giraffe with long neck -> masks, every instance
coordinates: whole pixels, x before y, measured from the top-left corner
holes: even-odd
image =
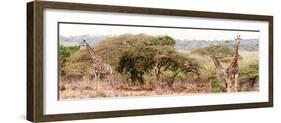
[[[94,52],[93,48],[91,48],[89,44],[84,40],[83,41],[83,46],[85,46],[87,51],[91,57],[91,60],[94,66],[96,66],[96,63],[98,63],[102,62],[102,58],[99,56],[94,54],[96,53]]]
[[[222,74],[223,72],[223,68],[221,64],[218,60],[216,56],[212,54],[210,56],[212,59],[216,68],[216,70],[218,74]]]
[[[241,39],[239,34],[235,40],[235,44],[236,42],[234,50],[233,57],[230,64],[229,65],[226,70],[226,78],[227,84],[228,82],[230,86],[226,89],[231,92],[235,92],[239,91],[239,78],[238,80],[239,74],[239,68],[238,64],[239,52],[240,43]]]
[[[227,87],[227,83],[225,81],[225,77],[224,79],[225,75],[225,71],[223,67],[215,55],[211,54],[210,56],[213,61],[214,64],[216,68],[216,73],[219,80],[220,82],[221,80],[222,84],[224,84],[225,87]]]
[[[93,72],[95,77],[95,79],[98,83],[97,86],[98,84],[98,89],[99,91],[99,81],[97,81],[101,79],[101,75],[107,75],[112,76],[112,69],[111,65],[108,64],[104,62],[103,61],[101,57],[97,55],[96,54],[93,49],[94,48],[91,48],[89,44],[84,40],[83,41],[83,46],[85,46],[91,58],[93,68]]]

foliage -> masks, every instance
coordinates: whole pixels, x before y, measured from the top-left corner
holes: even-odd
[[[81,48],[78,46],[66,46],[60,45],[59,48],[59,59],[61,60],[59,60],[61,68],[64,68],[66,62],[70,56],[72,54]],[[65,71],[62,69],[60,69],[60,73],[62,76],[65,75]]]
[[[120,60],[116,68],[117,72],[121,73],[122,74],[128,75],[133,83],[135,83],[137,80],[140,84],[144,84],[144,74],[150,72],[148,71],[152,70],[154,63],[154,61],[152,60],[155,55],[155,53],[154,49],[147,47],[140,47],[142,46],[138,47],[132,48],[124,52],[120,58]]]
[[[61,45],[60,44],[59,49],[60,56],[65,57],[69,57],[71,54],[80,49],[80,46],[67,46]]]
[[[88,77],[88,78],[92,77],[91,59],[86,50],[79,50],[70,55],[70,56],[65,63],[65,65],[64,67],[60,66],[61,70],[65,71],[63,72],[65,73],[61,76],[64,78],[71,79],[73,79],[73,77],[77,77],[81,79],[83,77]]]
[[[209,81],[211,85],[213,91],[217,92],[221,92],[225,91],[224,85],[223,87],[221,83],[216,77],[213,78],[209,80],[211,81]]]
[[[154,38],[155,45],[167,45],[174,46],[176,42],[175,41],[172,37],[165,35],[160,35],[162,36],[158,36]]]
[[[166,35],[152,36],[147,35],[143,34],[135,35],[128,34],[126,35],[120,35],[122,36],[126,36],[128,37],[126,41],[132,46],[137,46],[144,45],[149,46],[158,45],[162,46],[167,45],[174,46],[176,42],[175,41],[172,37]]]
[[[158,47],[156,46],[163,47],[174,47],[172,46],[176,43],[175,42],[171,37],[167,36],[153,36],[142,34],[135,35],[129,34],[122,34],[124,35],[114,36],[106,38],[93,47],[97,55],[101,56],[106,63],[108,63],[114,67],[118,64],[119,58],[121,57],[122,53],[129,49],[133,47],[143,46]]]
[[[199,67],[195,60],[191,59],[190,59],[175,52],[176,53],[167,55],[167,57],[161,60],[163,65],[164,62],[164,64],[163,71],[172,71],[173,73],[172,80],[173,80],[181,73],[182,73],[186,74],[190,72],[195,74],[200,75],[199,70],[198,72]]]
[[[117,37],[117,40],[121,38],[124,42],[124,40],[128,43],[126,47],[119,51],[119,61],[116,65],[116,71],[130,79],[130,83],[136,84],[136,81],[141,84],[144,84],[144,80],[145,76],[156,76],[156,80],[159,80],[161,72],[166,71],[172,71],[176,77],[178,73],[183,72],[192,72],[196,71],[194,66],[185,66],[190,65],[186,56],[181,55],[176,51],[174,47],[175,43],[174,39],[166,35],[160,36],[150,36],[142,34],[138,35],[133,35],[128,34],[122,35]],[[145,77],[148,78],[152,77]]]
[[[170,72],[171,76],[164,78],[165,79],[169,79],[169,82],[174,82],[176,78],[181,73],[185,73],[185,74],[190,72],[195,73],[199,76],[199,72],[198,70],[199,66],[185,56],[181,55],[177,52],[171,47],[147,46],[138,46],[130,49],[123,53],[121,57],[117,67],[117,71],[122,74],[130,76],[131,82],[135,83],[135,81],[137,81],[142,84],[144,84],[144,79],[143,79],[145,74],[148,75],[154,71],[154,76],[156,76],[156,80],[160,79],[162,72]]]
[[[248,58],[240,62],[239,67],[240,65],[240,68],[239,79],[242,81],[257,80],[259,77],[259,70],[258,57],[252,56],[248,56]]]
[[[230,61],[230,57],[231,57],[233,53],[232,49],[225,45],[210,45],[210,46],[202,48],[196,48],[191,51],[192,54],[196,54],[204,56],[214,55],[215,56],[222,62],[226,62]]]

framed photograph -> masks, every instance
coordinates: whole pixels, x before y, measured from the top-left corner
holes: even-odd
[[[36,1],[27,3],[27,120],[35,122],[42,122],[130,116],[193,112],[267,107],[273,107],[273,16],[224,13],[179,10],[147,8],[71,3]]]

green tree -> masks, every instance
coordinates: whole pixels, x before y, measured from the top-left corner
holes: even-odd
[[[197,54],[205,56],[213,55],[217,57],[216,58],[222,62],[226,62],[230,61],[230,57],[233,55],[233,51],[232,48],[229,47],[225,45],[211,45],[207,47],[193,49],[190,53],[193,54]]]
[[[120,55],[120,60],[118,64],[117,69],[118,72],[123,74],[124,75],[128,75],[132,82],[138,81],[139,83],[144,84],[144,74],[149,74],[153,69],[157,80],[159,80],[160,76],[160,70],[164,65],[163,61],[167,55],[171,52],[175,52],[174,50],[175,40],[169,36],[165,35],[154,36],[144,35],[146,34],[133,35],[128,34],[120,36],[122,37],[126,37],[126,39],[122,38],[123,42],[124,40],[129,44],[126,49],[130,49],[124,52],[123,52],[121,56]]]
[[[176,44],[175,40],[171,37],[167,35],[162,35],[154,37],[154,40],[152,40],[156,43],[153,45],[161,45],[161,46],[165,45],[174,46]]]
[[[168,83],[169,86],[172,86],[177,77],[180,77],[180,73],[185,74],[189,73],[193,73],[197,75],[199,78],[200,73],[199,72],[199,66],[195,61],[195,60],[187,58],[186,56],[183,56],[176,52],[175,53],[169,54],[166,58],[162,59],[163,64],[165,64],[161,73],[169,73],[169,76],[164,77]]]
[[[193,72],[199,74],[198,70],[198,66],[190,62],[191,60],[182,55],[176,51],[174,47],[175,43],[175,40],[169,36],[165,35],[153,36],[149,36],[142,34],[131,37],[131,35],[126,35],[127,37],[126,41],[130,44],[126,46],[126,51],[122,52],[118,63],[116,68],[117,72],[127,76],[131,81],[134,85],[137,82],[144,85],[144,75],[150,76],[152,72],[155,77],[156,82],[160,82],[161,74],[166,71],[171,71],[172,73],[171,79],[173,83],[176,77],[180,73],[184,73]]]
[[[60,75],[64,76],[65,75],[65,71],[64,70],[65,64],[70,56],[75,52],[80,49],[80,46],[68,46],[60,45],[59,48],[59,55],[60,71]]]
[[[144,75],[145,73],[149,73],[149,71],[153,69],[154,63],[154,61],[152,60],[155,55],[155,50],[153,49],[152,48],[139,46],[139,47],[132,48],[122,53],[122,57],[121,55],[117,68],[116,66],[116,70],[120,73],[124,75],[128,75],[131,81],[134,85],[135,85],[137,81],[140,84],[144,84]]]
[[[144,46],[140,46],[138,47],[132,48],[123,53],[121,57],[117,67],[117,71],[122,74],[125,75],[129,76],[130,80],[134,85],[137,80],[140,84],[144,84],[144,75],[153,72],[156,78],[155,79],[159,82],[161,74],[170,71],[170,75],[166,80],[173,83],[178,75],[181,73],[185,74],[190,72],[199,75],[199,65],[194,62],[194,60],[188,58],[180,54],[171,48],[169,51],[166,46],[166,48],[154,47]]]

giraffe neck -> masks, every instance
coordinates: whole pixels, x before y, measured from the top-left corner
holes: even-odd
[[[87,44],[86,43],[86,48],[91,57],[92,62],[96,64],[97,63],[102,61],[101,58],[96,55],[95,54],[95,53],[91,47]]]
[[[211,57],[214,62],[216,68],[218,69],[222,69],[222,66],[218,60],[214,55],[211,55]]]
[[[236,44],[234,50],[233,58],[231,64],[231,66],[236,67],[238,66],[238,62],[239,52],[240,43],[240,39],[236,39]]]

